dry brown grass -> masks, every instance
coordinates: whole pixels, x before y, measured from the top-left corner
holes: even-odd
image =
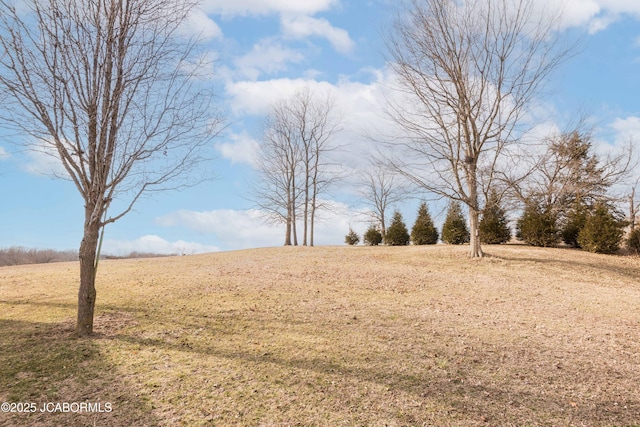
[[[75,263],[0,268],[0,401],[59,402],[112,402],[113,412],[96,414],[0,414],[0,425],[86,425],[109,426],[155,425],[278,426],[510,426],[640,426],[640,258],[596,255],[572,250],[530,248],[518,246],[487,247],[490,256],[482,260],[469,260],[464,247],[341,247],[265,249],[163,259],[102,261],[98,279],[97,337],[86,341],[72,338],[78,272]]]

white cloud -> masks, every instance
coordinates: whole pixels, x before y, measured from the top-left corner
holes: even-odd
[[[338,5],[340,0],[236,0],[205,0],[200,7],[208,14],[219,14],[223,16],[258,16],[268,14],[275,14],[280,15],[282,28],[285,37],[293,39],[303,39],[314,36],[327,39],[338,52],[345,53],[351,52],[355,44],[346,30],[332,26],[330,22],[323,18],[316,18],[312,16]],[[267,64],[274,59],[278,61],[278,56],[272,58],[266,57],[267,61],[262,61],[262,64]],[[288,57],[292,52],[286,52],[281,48],[279,53],[286,53]]]
[[[234,60],[234,64],[237,68],[240,76],[255,80],[263,73],[272,74],[287,70],[288,63],[298,63],[304,60],[305,56],[299,51],[282,46],[282,44],[272,39],[264,39],[255,44],[249,53]]]
[[[158,224],[164,226],[176,226],[185,227],[200,233],[214,235],[220,246],[226,249],[240,249],[260,247],[278,246],[284,243],[284,237],[285,229],[284,224],[274,225],[266,223],[262,214],[259,210],[253,209],[240,211],[234,210],[221,209],[209,211],[194,211],[182,210],[171,213],[157,219]],[[365,228],[360,211],[351,209],[345,204],[333,201],[322,201],[329,208],[320,212],[315,226],[315,245],[338,245],[344,243],[344,237],[348,230],[350,225],[360,232],[360,228]],[[299,243],[302,243],[302,225],[298,224]]]
[[[220,246],[226,249],[241,249],[254,247],[275,246],[283,241],[284,228],[280,227],[266,224],[259,211],[254,210],[239,211],[235,210],[222,209],[210,211],[198,211],[180,210],[158,218],[156,222],[162,226],[178,226],[187,228],[200,233],[214,235]]]
[[[254,166],[256,162],[255,155],[259,149],[259,145],[257,141],[250,136],[245,130],[239,134],[231,134],[228,139],[231,141],[227,142],[223,142],[216,145],[216,149],[221,153],[222,157],[229,160],[233,163],[243,163]]]
[[[156,235],[146,235],[133,240],[122,240],[106,239],[103,244],[103,253],[119,256],[125,256],[133,252],[137,252],[170,255],[174,254],[179,255],[202,253],[215,252],[220,251],[219,247],[191,242],[187,242],[180,240],[174,242],[170,242]]]
[[[562,20],[563,18],[563,26],[568,27],[579,26],[584,25],[589,22],[600,13],[601,8],[596,0],[567,0],[564,4]]]
[[[33,146],[31,150],[27,151],[28,162],[23,166],[25,171],[33,175],[52,176],[63,178],[68,178],[69,176],[61,161],[55,148],[51,145],[41,143],[36,146]]]
[[[324,81],[318,81],[311,79],[276,79],[265,81],[247,81],[228,83],[227,88],[227,96],[234,113],[240,116],[265,116],[273,102],[291,96],[297,91],[307,88],[313,93],[324,96],[326,93],[335,99],[335,114],[342,118],[341,131],[336,137],[336,145],[344,147],[340,152],[340,163],[354,167],[367,162],[367,154],[376,150],[370,138],[379,135],[389,136],[393,132],[384,112],[385,98],[391,96],[388,92],[390,75],[382,71],[373,71],[369,82],[358,82],[344,79],[334,84]]]
[[[227,16],[235,16],[262,15],[272,13],[284,13],[305,14],[310,15],[327,10],[336,5],[339,4],[339,0],[204,0],[201,6],[204,10],[210,13],[218,13]]]
[[[229,83],[226,88],[226,92],[230,99],[234,113],[238,115],[244,114],[258,116],[267,114],[269,107],[276,100],[285,98],[306,87],[316,90],[333,92],[336,88],[328,82],[318,82],[313,80],[301,79],[292,79],[284,78],[282,79],[274,79],[266,81],[242,81]]]
[[[315,36],[327,39],[338,52],[343,53],[348,53],[352,51],[355,44],[346,30],[334,27],[325,19],[315,18],[309,16],[300,15],[296,16],[284,16],[282,19],[283,32],[286,37],[296,39],[303,39],[311,36]]]
[[[11,157],[10,153],[6,151],[7,150],[2,147],[0,147],[0,160],[4,160],[9,158],[10,157]]]
[[[258,116],[265,115],[274,101],[288,97],[300,90],[308,87],[313,93],[333,95],[338,105],[346,117],[354,117],[358,121],[366,119],[379,122],[384,102],[388,84],[388,77],[384,72],[376,71],[373,75],[372,82],[356,82],[344,79],[335,84],[324,81],[319,81],[309,78],[290,79],[286,78],[263,81],[242,81],[229,83],[226,88],[234,113],[240,115],[244,114]],[[367,123],[364,127],[368,127],[371,123]]]
[[[544,10],[553,7],[561,7],[563,11],[561,27],[566,28],[580,26],[585,26],[591,34],[603,30],[626,15],[634,16],[640,19],[640,1],[636,0],[565,0],[561,3],[556,0],[537,0],[537,5],[540,10]]]
[[[188,17],[182,28],[182,32],[187,35],[195,35],[205,39],[213,39],[222,37],[222,31],[216,22],[211,19],[201,8],[195,8]]]
[[[616,132],[616,142],[628,143],[629,140],[635,141],[636,143],[640,143],[640,117],[631,116],[625,119],[619,118],[616,119],[611,126]]]

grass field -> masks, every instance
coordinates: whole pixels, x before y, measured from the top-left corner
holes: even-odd
[[[0,268],[0,402],[37,404],[35,413],[0,413],[0,425],[57,426],[201,426],[640,426],[640,258],[605,256],[564,249],[538,249],[521,246],[486,247],[489,256],[479,261],[466,258],[467,247],[431,247],[336,247],[264,249],[170,258],[103,261],[100,265],[94,339],[73,338],[77,289],[77,264],[67,263]],[[45,402],[97,402],[105,412],[39,412]]]

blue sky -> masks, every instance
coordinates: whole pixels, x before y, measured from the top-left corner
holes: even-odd
[[[217,175],[217,180],[176,192],[164,192],[141,200],[130,214],[106,228],[104,252],[122,254],[135,250],[171,253],[190,253],[281,245],[284,237],[284,227],[266,225],[246,197],[248,185],[255,177],[251,154],[259,145],[261,124],[270,103],[306,86],[318,91],[331,92],[344,116],[344,131],[339,137],[346,148],[341,157],[353,172],[361,165],[361,153],[373,149],[365,133],[381,120],[383,94],[389,78],[381,35],[389,22],[396,2],[387,0],[205,0],[189,24],[209,37],[204,45],[215,60],[213,84],[218,88],[220,107],[226,112],[228,128],[209,149],[218,158],[205,166]],[[561,127],[581,113],[587,113],[595,128],[596,143],[603,152],[617,148],[632,137],[640,146],[640,0],[567,0],[563,24],[570,32],[583,35],[583,49],[558,70],[537,105],[555,119],[545,122],[546,128]],[[57,167],[55,160],[39,154],[18,149],[11,141],[16,135],[0,134],[0,247],[18,246],[77,250],[82,236],[83,213],[82,200],[71,182],[52,178],[47,174]],[[365,208],[351,181],[347,179],[324,197],[334,205],[334,211],[324,213],[316,232],[316,244],[342,244],[349,225],[360,232],[368,226],[361,213]],[[397,205],[410,226],[415,218],[416,200]],[[558,4],[557,0],[537,0],[541,7]]]

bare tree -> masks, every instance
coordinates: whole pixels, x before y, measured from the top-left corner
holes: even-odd
[[[386,213],[388,208],[404,199],[406,192],[403,185],[399,184],[398,176],[383,165],[374,163],[369,169],[365,169],[361,174],[361,186],[360,195],[365,202],[371,209],[367,215],[374,220],[379,223],[383,240],[386,234]]]
[[[0,0],[0,89],[8,101],[0,111],[3,120],[31,137],[24,143],[39,147],[57,157],[84,200],[84,231],[79,251],[80,279],[76,333],[81,336],[92,335],[96,297],[95,280],[100,229],[127,214],[142,194],[189,184],[188,175],[203,158],[205,145],[219,129],[220,118],[211,111],[211,95],[201,78],[195,53],[196,39],[186,38],[182,25],[196,3],[190,1],[154,0],[24,0],[18,1]],[[116,197],[120,201],[111,208],[119,210],[108,214],[107,210]]]
[[[295,134],[295,125],[290,119],[286,104],[282,101],[273,105],[265,123],[261,148],[257,156],[257,164],[258,180],[252,187],[251,191],[253,201],[262,212],[266,214],[268,220],[275,223],[286,223],[284,246],[298,245],[296,219],[297,202],[299,198],[297,181],[301,160],[301,155]]]
[[[316,96],[307,87],[288,98],[273,105],[266,122],[261,153],[258,158],[259,183],[253,187],[253,197],[257,205],[273,220],[286,223],[285,245],[291,245],[291,233],[293,233],[294,245],[298,245],[296,224],[299,211],[302,216],[303,227],[302,244],[314,246],[314,228],[317,211],[321,207],[318,196],[335,181],[336,175],[331,173],[328,153],[337,148],[332,140],[339,130],[340,121],[336,114],[334,100],[329,96]]]
[[[557,215],[561,216],[576,203],[595,206],[596,202],[610,199],[606,192],[612,185],[627,175],[633,156],[631,144],[618,154],[602,158],[593,153],[591,132],[575,130],[571,132],[563,133],[548,138],[546,151],[536,160],[534,166],[527,174],[525,179],[511,186],[522,202],[533,202],[553,211]]]
[[[483,256],[478,233],[479,215],[482,211],[481,186],[491,187],[495,170],[506,147],[517,142],[525,109],[549,75],[568,55],[569,50],[561,47],[556,29],[557,17],[537,15],[532,0],[410,0],[407,13],[399,16],[387,44],[401,97],[400,101],[390,101],[390,117],[407,134],[394,145],[396,153],[392,164],[410,180],[427,191],[464,203],[469,210],[471,238],[470,257]]]

